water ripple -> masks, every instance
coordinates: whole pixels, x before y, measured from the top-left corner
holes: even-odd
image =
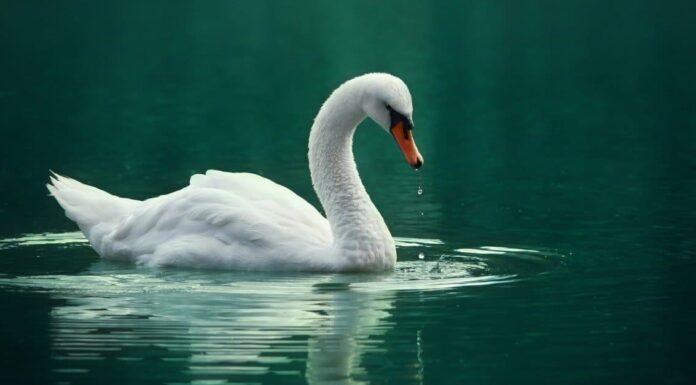
[[[80,382],[108,374],[111,367],[128,367],[130,376],[142,376],[153,382],[247,383],[272,374],[279,383],[297,381],[298,377],[311,383],[357,384],[367,371],[362,362],[364,356],[384,354],[383,341],[396,331],[395,308],[400,301],[399,317],[421,324],[429,322],[427,315],[441,313],[433,299],[451,293],[461,296],[473,295],[462,289],[510,283],[550,271],[562,264],[562,254],[515,247],[491,246],[455,248],[438,239],[396,238],[400,259],[394,272],[378,274],[332,274],[260,273],[150,268],[95,259],[85,270],[75,274],[37,274],[21,276],[0,276],[0,289],[22,292],[43,293],[61,301],[50,312],[51,363],[53,374],[62,382]],[[12,257],[14,251],[30,248],[43,248],[43,255],[71,261],[76,247],[85,247],[87,243],[80,233],[32,234],[0,240],[3,258]],[[425,259],[412,258],[421,252]]]

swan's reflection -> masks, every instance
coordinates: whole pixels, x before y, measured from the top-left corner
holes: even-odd
[[[105,377],[113,383],[147,382],[152,383],[202,382],[207,383],[305,383],[359,384],[369,378],[400,378],[402,383],[423,383],[422,328],[423,317],[432,313],[424,308],[439,293],[453,293],[453,289],[516,282],[518,275],[538,274],[563,264],[563,255],[553,252],[494,246],[452,250],[437,239],[396,238],[401,252],[427,251],[428,256],[441,255],[436,259],[399,262],[394,272],[383,275],[266,274],[184,270],[150,269],[101,261],[94,263],[84,273],[24,277],[0,276],[0,285],[40,292],[60,301],[52,308],[48,332],[51,338],[51,368],[60,382],[105,384]],[[54,245],[83,244],[84,238],[75,233],[59,234],[29,234],[23,237],[0,240],[0,249]],[[71,262],[73,256],[70,252],[60,256]]]
[[[396,238],[401,253],[415,257],[417,252],[427,251],[428,260],[400,261],[392,273],[383,275],[260,274],[208,271],[149,269],[100,261],[78,274],[14,277],[10,274],[0,275],[0,285],[44,293],[54,299],[49,325],[40,329],[50,334],[51,352],[50,368],[58,382],[115,384],[128,383],[313,383],[356,384],[377,379],[408,383],[423,383],[423,327],[429,316],[442,317],[435,300],[441,293],[466,296],[468,292],[457,288],[514,283],[520,277],[544,273],[563,265],[563,255],[552,251],[489,246],[453,250],[438,239]],[[84,239],[77,233],[32,234],[10,239],[0,239],[0,250],[28,247],[24,253],[45,245],[83,245]],[[74,256],[70,248],[58,254],[55,261],[70,265]]]
[[[350,278],[337,276],[330,282],[315,285],[315,291],[328,297],[326,318],[321,322],[317,332],[309,338],[306,377],[309,384],[363,384],[357,379],[366,375],[361,365],[361,354],[367,347],[367,343],[376,344],[375,338],[387,331],[392,325],[386,319],[392,306],[392,299],[378,293],[362,292],[350,289]]]
[[[137,269],[98,262],[84,275],[47,276],[26,278],[24,285],[47,290],[52,296],[66,300],[64,304],[54,308],[51,314],[52,352],[55,374],[66,381],[79,382],[106,375],[119,366],[120,381],[142,379],[148,373],[157,373],[158,382],[208,380],[212,381],[243,382],[270,376],[304,376],[309,383],[359,384],[367,376],[360,358],[366,351],[379,352],[380,337],[393,326],[387,319],[393,306],[390,292],[354,290],[351,285],[384,279],[379,276],[353,275],[283,275],[151,270]]]

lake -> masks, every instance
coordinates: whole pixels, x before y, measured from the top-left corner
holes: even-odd
[[[0,363],[3,384],[421,384],[508,383],[685,384],[694,382],[696,225],[696,5],[686,1],[429,1],[251,1],[49,2],[30,0],[4,3],[0,10],[0,132],[4,139],[0,156]],[[253,172],[283,184],[319,208],[307,167],[307,139],[313,118],[329,93],[346,79],[377,70],[402,77],[413,95],[415,136],[426,163],[417,173],[407,165],[392,139],[370,120],[357,130],[353,149],[364,185],[397,241],[398,263],[393,273],[369,274],[256,273],[144,267],[101,260],[44,188],[50,169],[124,197],[143,199],[185,187],[191,175],[211,169]]]

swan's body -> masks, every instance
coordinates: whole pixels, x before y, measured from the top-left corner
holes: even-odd
[[[379,271],[391,269],[397,260],[395,246],[387,226],[362,185],[352,154],[352,138],[357,125],[368,115],[386,129],[390,128],[413,167],[420,167],[422,160],[404,124],[410,127],[412,109],[409,91],[399,79],[387,74],[368,74],[346,82],[333,93],[322,107],[312,126],[309,143],[309,162],[313,184],[327,215],[326,219],[311,205],[288,189],[260,176],[246,173],[229,173],[211,170],[204,175],[194,175],[187,187],[172,193],[141,201],[117,197],[71,179],[56,175],[48,186],[51,193],[65,210],[67,216],[76,222],[95,250],[104,258],[134,261],[145,265],[259,270],[346,271]]]

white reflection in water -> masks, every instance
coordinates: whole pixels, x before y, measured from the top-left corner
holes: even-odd
[[[129,360],[143,359],[144,349],[158,348],[163,350],[166,359],[183,364],[193,378],[224,378],[228,375],[259,375],[297,360],[297,352],[306,352],[306,377],[309,383],[328,383],[345,384],[362,383],[353,379],[365,374],[360,364],[362,351],[378,348],[375,338],[393,326],[386,319],[392,307],[392,297],[388,292],[352,290],[351,285],[357,276],[251,276],[245,279],[241,274],[216,274],[209,272],[126,273],[106,268],[99,262],[93,272],[77,276],[39,276],[14,279],[13,284],[50,291],[55,297],[67,299],[69,304],[55,307],[52,312],[53,351],[56,359],[67,361],[58,373],[86,373],[85,367],[70,367],[70,363],[89,367],[88,361],[102,360],[106,357]],[[288,371],[289,376],[299,372]]]

